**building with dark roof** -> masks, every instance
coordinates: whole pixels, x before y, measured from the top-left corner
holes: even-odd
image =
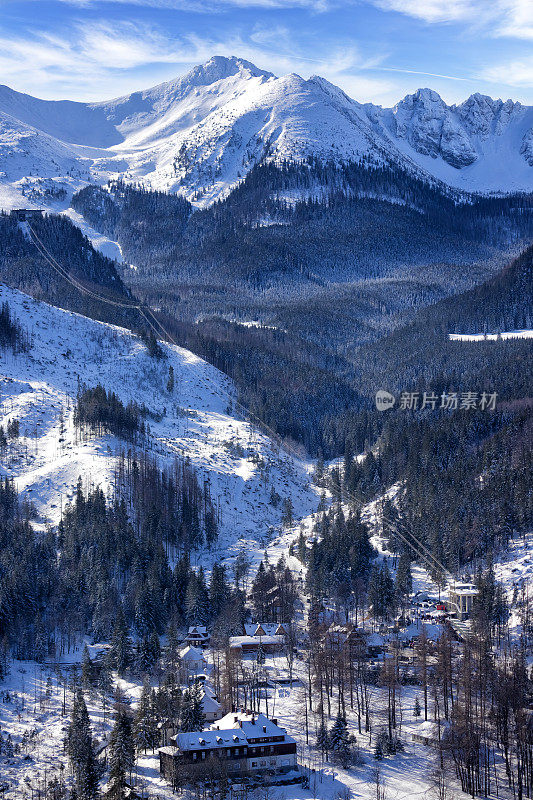
[[[271,720],[264,715],[241,711],[227,714],[208,730],[183,733],[179,733],[170,739],[174,745],[159,749],[161,775],[171,781],[178,770],[181,772],[188,766],[193,768],[212,759],[218,759],[224,762],[224,769],[231,778],[238,779],[246,776],[263,775],[280,775],[297,770],[297,742],[280,727],[275,719]]]

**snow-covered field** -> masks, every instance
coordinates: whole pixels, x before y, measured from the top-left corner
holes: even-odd
[[[448,338],[452,341],[460,341],[477,342],[490,340],[491,341],[514,339],[528,339],[533,338],[533,330],[527,329],[510,331],[498,333],[486,333],[468,334],[450,333]]]
[[[72,496],[79,475],[87,486],[100,485],[106,492],[112,489],[116,453],[126,445],[110,435],[81,441],[73,422],[75,397],[80,383],[90,386],[100,383],[126,403],[132,399],[158,416],[150,421],[149,449],[165,464],[177,455],[187,456],[198,470],[200,479],[208,479],[214,504],[220,507],[221,522],[218,540],[211,553],[192,555],[208,567],[211,560],[232,558],[243,543],[249,550],[260,552],[281,530],[281,502],[276,508],[269,502],[272,487],[282,499],[291,498],[296,519],[307,517],[319,504],[319,492],[310,483],[311,466],[290,456],[231,409],[235,396],[233,384],[227,377],[190,352],[178,347],[163,345],[167,357],[159,361],[150,358],[143,343],[128,331],[57,309],[1,285],[0,302],[8,301],[13,313],[32,336],[32,349],[26,354],[2,353],[0,368],[0,426],[14,419],[20,420],[20,437],[10,442],[0,473],[14,478],[19,491],[35,505],[40,526],[58,523],[62,507]],[[169,366],[173,367],[176,385],[171,395],[166,389]]]

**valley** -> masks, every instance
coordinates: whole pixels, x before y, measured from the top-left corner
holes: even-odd
[[[181,77],[104,102],[49,101],[0,86],[0,792],[4,800],[395,800],[521,799],[533,795],[533,557],[533,393],[533,106],[474,93],[463,102],[447,103],[432,88],[411,91],[390,108],[354,99],[323,77],[271,73],[240,57],[213,56]]]

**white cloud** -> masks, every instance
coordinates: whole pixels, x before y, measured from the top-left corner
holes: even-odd
[[[51,99],[102,100],[147,87],[147,75],[158,75],[150,84],[181,75],[194,65],[205,62],[215,54],[228,56],[237,55],[279,75],[294,71],[305,77],[318,73],[340,86],[352,96],[364,100],[384,98],[394,87],[394,83],[374,78],[364,73],[379,62],[379,57],[366,62],[355,46],[329,49],[322,59],[318,47],[312,57],[298,51],[287,30],[281,27],[270,32],[257,26],[250,38],[245,40],[237,34],[227,39],[209,39],[190,34],[179,37],[170,37],[161,29],[129,23],[114,24],[103,22],[75,25],[62,37],[44,32],[36,32],[30,37],[0,37],[0,73],[4,82],[19,90]]]
[[[482,70],[481,77],[488,82],[496,84],[502,84],[515,87],[529,88],[533,88],[533,55],[521,59],[517,59],[488,66]]]
[[[471,18],[475,10],[475,6],[472,0],[374,0],[374,4],[385,10],[398,12],[432,23],[454,22]]]
[[[499,5],[500,15],[500,20],[497,29],[497,34],[501,36],[507,36],[520,39],[533,40],[533,0],[500,0]]]
[[[86,8],[104,3],[108,4],[113,3],[120,5],[127,5],[165,10],[185,10],[208,13],[213,13],[226,7],[271,9],[292,8],[307,8],[316,12],[322,12],[340,3],[351,4],[351,0],[306,0],[58,0],[64,3],[82,8]]]
[[[485,35],[492,37],[509,37],[523,39],[533,39],[533,0],[368,0],[374,5],[384,10],[398,12],[431,23],[466,23],[474,29],[478,30],[482,29]]]

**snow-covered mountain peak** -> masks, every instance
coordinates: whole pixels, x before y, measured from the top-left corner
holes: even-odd
[[[239,57],[215,56],[177,79],[106,102],[93,104],[45,101],[0,86],[0,208],[33,202],[57,207],[59,196],[68,200],[73,190],[91,182],[101,183],[121,177],[155,189],[181,193],[203,206],[227,194],[260,160],[300,160],[311,156],[329,161],[355,159],[377,164],[388,163],[437,179],[462,190],[487,192],[530,191],[533,187],[533,108],[476,94],[458,105],[448,106],[432,88],[421,88],[389,109],[368,103],[362,105],[320,75],[307,80],[296,74],[278,77]]]
[[[197,77],[198,80],[203,79],[208,83],[212,83],[230,76],[238,74],[244,78],[249,77],[263,77],[268,78],[275,77],[272,73],[262,70],[249,61],[233,56],[229,57],[221,56],[212,56],[205,64],[194,67],[188,74],[188,78]]]
[[[499,99],[495,100],[489,96],[477,93],[472,95],[460,105],[450,107],[454,112],[456,111],[460,119],[470,133],[478,135],[485,139],[491,135],[501,136],[508,124],[514,120],[519,120],[523,113],[524,109],[520,103],[511,100],[503,101]]]
[[[455,168],[467,166],[475,161],[477,157],[475,148],[452,111],[445,103],[437,92],[425,87],[406,97],[392,109],[393,131],[399,138],[406,139],[416,152],[430,156],[435,159],[439,157]]]

